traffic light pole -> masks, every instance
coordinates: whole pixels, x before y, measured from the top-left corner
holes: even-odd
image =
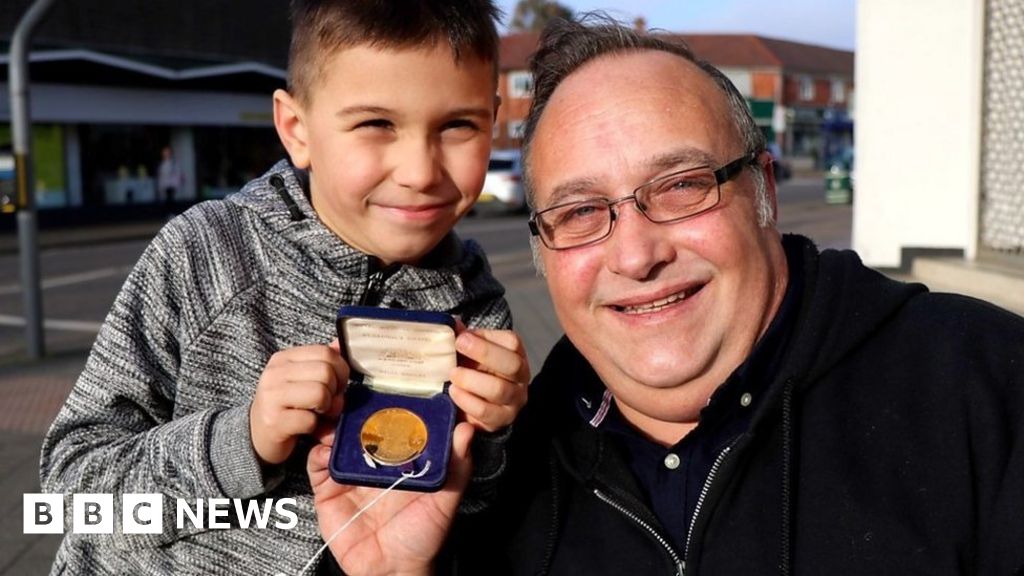
[[[29,356],[34,359],[43,358],[45,347],[40,282],[37,222],[31,156],[31,125],[28,70],[28,55],[31,36],[38,24],[42,22],[50,8],[57,0],[36,0],[23,15],[12,37],[8,72],[9,76],[11,120],[16,177],[16,190],[17,214],[23,305]]]

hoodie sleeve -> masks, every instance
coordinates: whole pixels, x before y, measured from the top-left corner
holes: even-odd
[[[189,320],[203,317],[202,302],[195,301],[198,292],[192,288],[191,256],[185,247],[198,226],[188,227],[186,215],[166,226],[148,248],[125,283],[101,329],[83,371],[44,440],[41,457],[41,484],[44,491],[54,493],[114,493],[115,513],[120,518],[120,495],[130,493],[162,493],[164,497],[164,531],[157,535],[123,535],[121,530],[97,538],[97,543],[129,547],[159,545],[187,535],[187,531],[176,531],[175,498],[249,498],[267,490],[249,438],[249,402],[178,415],[175,406],[181,358],[187,347]]]
[[[460,307],[460,316],[465,324],[471,328],[512,330],[512,319],[508,304],[504,297],[504,288],[493,276],[483,251],[475,241],[466,241],[465,250],[473,256],[462,270],[463,282],[467,297]],[[505,470],[507,455],[507,443],[511,433],[512,425],[492,433],[476,431],[471,444],[471,452],[473,460],[473,475],[460,505],[460,512],[473,513],[487,509],[493,500],[497,485]]]

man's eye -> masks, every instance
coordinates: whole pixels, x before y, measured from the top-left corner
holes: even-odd
[[[592,203],[583,203],[565,208],[559,220],[559,224],[577,224],[595,219],[601,216],[605,209],[602,204]]]
[[[664,189],[669,190],[684,191],[701,189],[707,187],[709,183],[706,179],[698,177],[688,176],[683,176],[668,180]]]

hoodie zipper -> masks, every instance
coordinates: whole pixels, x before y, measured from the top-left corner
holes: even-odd
[[[594,488],[593,491],[598,498],[612,507],[624,515],[642,528],[647,532],[662,546],[672,559],[676,568],[676,576],[685,576],[685,563],[664,537],[652,526],[624,506],[605,494],[599,489]]]
[[[716,458],[703,485],[694,509],[689,528],[684,549],[684,558],[688,558],[694,530],[703,505],[714,481],[718,471],[731,450],[733,443],[723,449]]]
[[[375,306],[379,305],[383,291],[384,283],[397,269],[398,265],[392,265],[381,267],[380,262],[377,258],[370,257],[369,266],[371,272],[368,278],[361,297],[359,301],[359,305],[364,306]]]

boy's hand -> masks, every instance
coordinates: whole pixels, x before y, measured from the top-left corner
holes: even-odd
[[[270,358],[260,378],[250,410],[250,431],[254,450],[263,464],[279,464],[288,458],[293,450],[298,436],[313,433],[317,427],[320,414],[336,418],[341,412],[342,398],[339,392],[347,381],[349,372],[348,364],[341,358],[337,339],[330,344],[302,346],[279,351]]]
[[[507,330],[466,329],[460,322],[456,345],[457,350],[463,358],[451,374],[449,394],[455,403],[466,415],[468,422],[485,431],[492,432],[511,424],[527,399],[527,387],[530,377],[530,369],[521,340],[515,332]]]

